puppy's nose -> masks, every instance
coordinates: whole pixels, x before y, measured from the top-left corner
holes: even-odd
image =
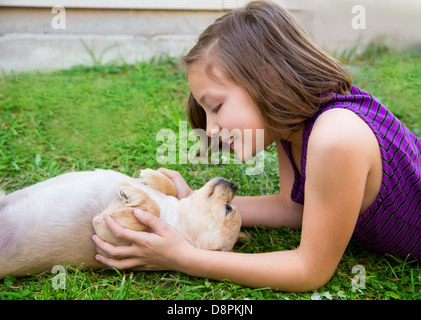
[[[236,193],[238,188],[236,184],[228,181],[227,179],[222,178],[218,178],[213,186],[213,190],[215,190],[218,186],[222,186],[224,188],[230,188],[231,190],[234,194]],[[213,193],[213,191],[212,191],[211,196]]]
[[[237,185],[223,178],[221,178],[221,180],[216,184],[222,184],[226,187],[230,188],[234,194],[235,194],[238,188]]]
[[[228,181],[228,184],[229,188],[233,191],[234,195],[238,189],[238,186],[237,185],[233,183]]]

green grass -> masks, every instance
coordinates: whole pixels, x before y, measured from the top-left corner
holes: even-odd
[[[71,170],[88,170],[96,168],[109,168],[131,175],[146,167],[157,168],[161,166],[156,160],[156,150],[164,142],[156,140],[156,133],[164,127],[178,132],[179,121],[187,121],[184,108],[188,91],[185,76],[172,59],[162,59],[147,63],[138,63],[132,66],[115,66],[75,67],[68,70],[49,73],[22,73],[9,75],[0,80],[0,189],[10,192]],[[305,293],[286,293],[265,289],[254,289],[233,284],[227,281],[216,281],[193,277],[176,272],[126,272],[114,270],[92,271],[67,267],[65,288],[54,289],[55,274],[50,272],[16,279],[10,276],[0,281],[0,299],[180,299],[276,299],[280,300],[317,299],[421,299],[421,267],[419,263],[410,263],[392,257],[375,254],[351,241],[330,283],[317,291]],[[374,57],[370,56],[355,58],[353,71],[357,85],[377,96],[417,134],[421,134],[421,68],[421,55],[413,52],[387,52]],[[168,168],[180,171],[192,188],[199,188],[208,180],[216,176],[225,176],[239,185],[238,195],[255,195],[276,193],[279,187],[276,154],[266,153],[263,173],[255,176],[245,174],[248,164],[168,164]],[[278,230],[260,228],[246,230],[251,241],[238,243],[233,250],[238,252],[255,253],[295,248],[300,242],[300,232],[282,228]],[[357,276],[351,271],[355,265],[364,266],[366,274],[365,287],[352,291],[352,279]]]

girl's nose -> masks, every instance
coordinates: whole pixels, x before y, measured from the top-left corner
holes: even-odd
[[[206,133],[208,137],[213,137],[219,134],[220,130],[220,128],[216,122],[209,120],[209,117],[207,120],[206,131]]]

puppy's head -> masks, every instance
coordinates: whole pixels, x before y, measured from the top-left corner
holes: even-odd
[[[196,191],[190,196],[180,201],[180,207],[178,212],[181,230],[192,244],[199,248],[211,250],[216,250],[227,251],[231,250],[237,240],[241,225],[241,220],[239,210],[230,203],[235,195],[237,189],[236,185],[222,178],[215,178],[208,182],[200,189]]]

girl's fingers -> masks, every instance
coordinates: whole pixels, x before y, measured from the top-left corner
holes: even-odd
[[[165,222],[151,213],[144,211],[140,209],[135,209],[134,212],[136,218],[151,229],[152,229],[155,234],[162,236],[167,232],[170,230]],[[139,234],[136,235],[139,236]]]
[[[172,180],[175,179],[182,177],[180,173],[177,171],[172,170],[165,168],[160,168],[156,170],[158,171],[165,175]]]
[[[114,221],[114,219],[110,216],[105,214],[104,218],[109,228],[116,237],[124,241],[126,241],[132,243],[136,238],[136,236],[137,232],[129,229],[124,228],[120,225]]]
[[[97,235],[93,235],[93,239],[99,249],[102,250],[103,254],[97,254],[95,257],[98,261],[106,265],[119,269],[152,270],[163,270],[167,268],[163,262],[162,253],[177,241],[185,241],[184,237],[164,221],[150,213],[135,209],[135,217],[141,222],[152,229],[155,232],[138,232],[123,228],[109,216],[104,217],[108,226],[117,238],[132,243],[128,246],[115,246],[102,240]]]
[[[97,246],[109,256],[119,259],[130,257],[136,254],[136,250],[143,246],[151,243],[156,238],[170,230],[170,227],[164,222],[157,217],[148,212],[135,210],[135,216],[143,223],[152,229],[154,233],[149,232],[135,231],[121,227],[112,217],[106,215],[104,218],[109,228],[118,239],[131,243],[133,245],[125,246],[115,246],[102,240],[96,234],[92,237]]]
[[[177,198],[180,199],[187,197],[193,192],[192,190],[180,173],[177,171],[172,170],[164,168],[160,168],[156,171],[158,171],[165,175],[173,182],[176,187],[177,191]]]
[[[133,251],[132,246],[115,246],[109,243],[104,241],[99,237],[97,235],[93,235],[92,239],[95,243],[97,247],[107,254],[109,256],[117,259],[127,257],[132,255]]]

